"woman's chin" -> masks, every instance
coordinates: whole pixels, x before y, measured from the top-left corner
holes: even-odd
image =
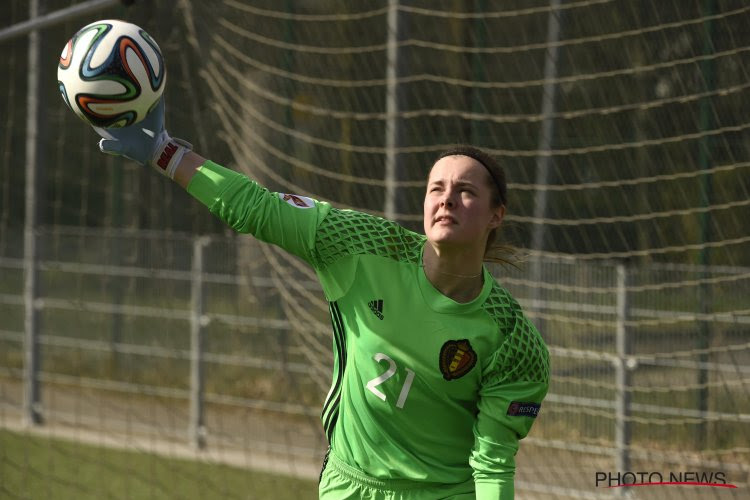
[[[432,243],[440,245],[464,245],[468,243],[462,235],[450,230],[446,230],[443,227],[443,230],[433,231],[428,238]]]

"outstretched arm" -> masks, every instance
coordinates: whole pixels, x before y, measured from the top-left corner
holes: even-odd
[[[192,146],[184,140],[172,138],[164,128],[164,103],[163,98],[144,120],[128,127],[109,129],[95,128],[102,138],[99,143],[99,149],[104,153],[126,157],[142,165],[151,167],[175,181],[229,226],[238,232],[251,234],[261,240],[275,244],[311,263],[317,228],[330,209],[330,205],[302,197],[271,192],[246,176],[221,166],[192,151]]]
[[[325,268],[334,262],[367,248],[363,241],[365,232],[387,233],[397,241],[411,237],[397,224],[360,212],[333,209],[330,204],[297,195],[271,192],[243,174],[223,167],[192,151],[192,146],[184,140],[171,138],[164,128],[164,103],[162,99],[143,121],[127,127],[116,129],[95,128],[102,138],[98,146],[103,153],[126,157],[142,165],[151,167],[175,181],[230,227],[239,232],[252,234],[260,240],[272,243],[302,258],[317,269]],[[390,251],[399,251],[399,246],[389,247]]]

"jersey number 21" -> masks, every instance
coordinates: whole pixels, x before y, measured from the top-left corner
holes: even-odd
[[[376,362],[387,361],[389,366],[385,372],[377,377],[371,380],[366,384],[366,388],[383,401],[386,401],[386,395],[377,388],[379,386],[395,375],[397,369],[397,365],[395,361],[387,355],[383,353],[376,353],[373,358]],[[411,369],[405,368],[407,375],[396,403],[396,408],[403,408],[413,381],[415,374]]]

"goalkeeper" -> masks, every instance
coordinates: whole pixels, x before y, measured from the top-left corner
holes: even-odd
[[[100,149],[154,167],[171,178],[235,230],[277,245],[309,263],[316,271],[329,304],[333,331],[333,382],[322,411],[322,423],[330,445],[320,476],[319,493],[323,499],[511,499],[514,495],[515,456],[520,439],[528,435],[550,383],[548,353],[542,338],[510,294],[494,280],[482,263],[505,213],[507,189],[503,171],[493,159],[476,148],[462,147],[441,154],[430,170],[424,202],[424,235],[411,232],[393,222],[296,195],[272,193],[246,177],[195,154],[188,143],[170,138],[164,128],[163,99],[144,121],[122,129],[96,129],[101,136]]]

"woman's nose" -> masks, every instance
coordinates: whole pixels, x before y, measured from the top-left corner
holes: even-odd
[[[443,196],[441,200],[441,204],[442,206],[453,207],[454,205],[453,195],[452,191],[448,190],[446,190],[443,194]]]

